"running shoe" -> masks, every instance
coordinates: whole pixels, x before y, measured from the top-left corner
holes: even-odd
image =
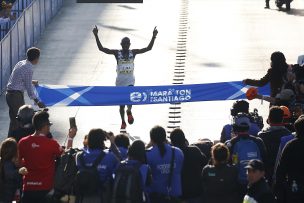
[[[126,124],[127,123],[123,122],[121,124],[121,129],[126,129]]]
[[[132,112],[127,110],[128,122],[129,124],[133,124],[134,122],[134,118],[132,114]]]

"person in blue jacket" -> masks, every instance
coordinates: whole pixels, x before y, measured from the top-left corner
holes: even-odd
[[[130,141],[127,135],[122,133],[117,135],[116,135],[114,140],[115,144],[118,148],[121,156],[122,161],[123,160],[127,159],[127,155],[128,149],[130,145]]]
[[[177,199],[182,195],[181,176],[181,172],[183,164],[184,157],[183,153],[180,149],[167,144],[166,136],[166,132],[164,128],[160,126],[154,126],[150,131],[150,140],[152,147],[146,152],[147,160],[148,165],[151,167],[153,180],[151,187],[151,202],[159,203],[166,202],[165,200],[166,198]],[[173,169],[171,178],[171,182],[169,184],[170,169],[173,152],[174,152]]]
[[[100,129],[91,129],[87,137],[88,141],[88,145],[87,150],[85,150],[79,154],[77,155],[76,162],[77,166],[79,170],[80,171],[84,169],[84,165],[83,167],[80,160],[80,156],[83,156],[84,160],[86,166],[91,166],[95,160],[102,152],[106,154],[97,166],[97,169],[99,173],[99,178],[104,188],[108,185],[107,184],[112,182],[113,180],[113,176],[112,176],[116,169],[118,165],[119,161],[113,153],[107,149],[105,149],[105,145],[104,142],[108,136],[107,132],[99,128]],[[92,201],[88,199],[88,200],[83,202],[90,202]]]
[[[122,170],[119,169],[133,168],[137,170],[139,170],[140,174],[141,185],[140,185],[142,193],[143,193],[141,196],[142,200],[138,202],[143,203],[143,202],[147,203],[150,202],[149,197],[149,189],[151,185],[152,181],[152,177],[151,168],[146,164],[145,145],[143,141],[139,140],[135,140],[129,148],[127,154],[127,159],[121,162],[121,163],[116,172],[115,176],[119,176],[123,176]],[[121,202],[121,198],[122,198],[126,198],[124,202],[127,202],[127,197],[131,197],[135,198],[134,195],[136,194],[130,194],[126,191],[125,197],[120,196],[120,200],[116,199],[115,199],[116,195],[115,194],[119,188],[117,180],[115,178],[113,186],[113,196],[115,200],[114,202]],[[126,182],[127,186],[125,190],[128,191],[137,191],[133,188],[129,189],[128,186],[128,182]],[[129,184],[130,186],[133,184]]]

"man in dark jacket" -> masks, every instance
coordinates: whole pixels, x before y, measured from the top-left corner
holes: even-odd
[[[268,160],[265,164],[266,178],[269,182],[271,185],[272,181],[272,175],[274,172],[274,168],[277,155],[281,140],[283,136],[291,135],[290,131],[284,127],[283,118],[284,113],[282,109],[278,106],[274,106],[270,108],[269,113],[268,119],[269,127],[264,130],[261,131],[258,135],[263,141],[265,145],[267,154],[267,160]]]
[[[246,203],[251,203],[255,202],[260,203],[274,203],[275,199],[269,186],[264,177],[265,173],[264,163],[259,160],[253,159],[248,164],[245,168],[247,169],[248,187],[248,189],[243,202]]]
[[[200,198],[201,192],[201,184],[200,177],[203,167],[208,163],[206,156],[202,153],[198,147],[194,146],[186,146],[186,140],[185,135],[181,129],[175,129],[171,132],[170,137],[172,145],[179,148],[183,151],[184,155],[184,161],[182,169],[182,176],[181,174],[182,182],[182,199],[188,202],[195,203],[201,202]]]
[[[304,157],[304,116],[302,115],[295,121],[296,138],[287,143],[283,150],[276,172],[276,183],[275,187],[277,195],[278,201],[280,203],[304,203],[304,161],[303,163]]]

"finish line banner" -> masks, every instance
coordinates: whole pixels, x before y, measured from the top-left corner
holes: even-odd
[[[227,100],[246,99],[245,93],[250,86],[246,86],[240,81],[236,81],[232,82],[211,83],[201,84],[180,85],[158,86],[131,86],[125,87],[103,86],[73,86],[51,85],[40,85],[36,87],[39,98],[48,106],[100,106],[123,105],[138,105],[151,104],[174,103],[221,100]],[[264,86],[266,87],[258,88],[259,94],[266,95],[270,93],[269,86]]]

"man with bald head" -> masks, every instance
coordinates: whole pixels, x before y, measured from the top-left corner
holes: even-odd
[[[110,49],[103,47],[99,39],[98,34],[98,29],[96,25],[92,32],[95,37],[97,45],[99,50],[107,54],[111,54],[115,56],[117,62],[117,66],[116,70],[117,74],[116,81],[116,86],[134,86],[135,82],[134,71],[134,60],[136,55],[144,53],[151,50],[153,46],[156,37],[158,33],[156,26],[153,31],[153,35],[151,40],[149,44],[146,48],[138,49],[129,49],[131,44],[129,37],[125,37],[121,40],[121,44],[122,50]],[[121,125],[121,129],[126,129],[125,114],[125,105],[120,105],[120,114],[122,122]],[[131,111],[132,105],[128,105],[126,111],[128,118],[128,123],[133,125],[134,119]]]

